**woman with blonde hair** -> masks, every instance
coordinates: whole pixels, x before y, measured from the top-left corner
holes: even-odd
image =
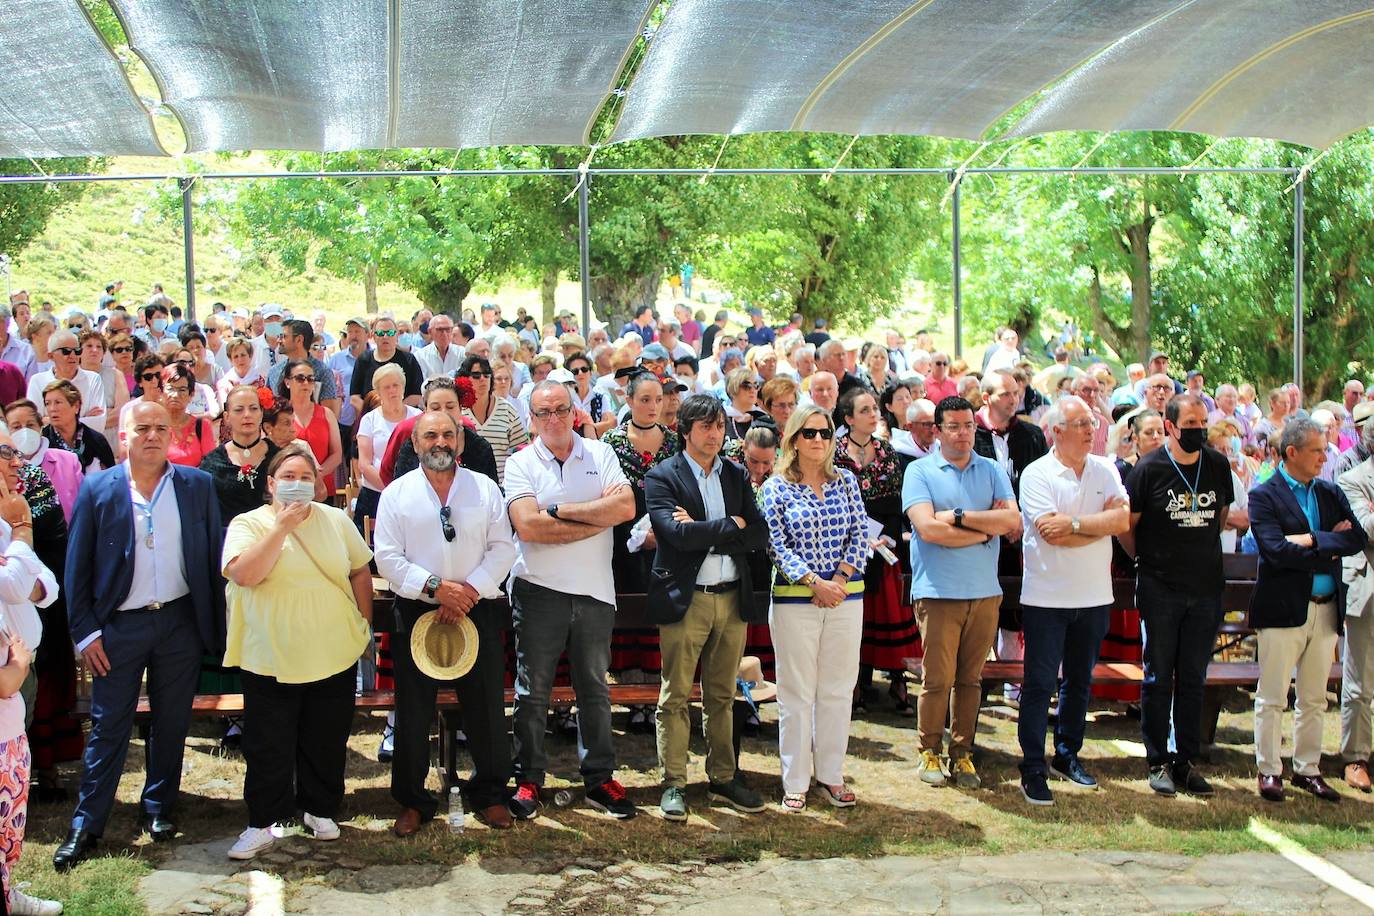
[[[852,692],[858,676],[863,619],[863,573],[869,553],[865,506],[857,479],[850,471],[834,467],[834,425],[828,413],[813,404],[796,409],[787,423],[775,474],[764,483],[760,493],[762,513],[769,530],[769,554],[777,571],[770,620],[776,659],[784,813],[804,810],[813,772],[828,801],[839,808],[856,805],[855,794],[845,786],[843,768],[849,734]]]

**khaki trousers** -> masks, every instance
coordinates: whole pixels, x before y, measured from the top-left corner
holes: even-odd
[[[746,639],[746,626],[738,614],[739,589],[720,594],[693,593],[693,599],[682,621],[659,626],[662,669],[660,698],[656,715],[657,749],[665,786],[686,787],[690,728],[690,699],[699,660],[701,671],[703,722],[707,743],[706,770],[711,783],[728,783],[734,779],[736,764],[733,743],[733,710],[740,662]]]
[[[920,750],[940,752],[947,713],[951,722],[950,758],[971,754],[981,698],[981,680],[984,663],[997,635],[1001,595],[986,598],[962,600],[920,598],[915,608],[924,648],[923,685],[918,700],[918,737]]]
[[[1257,765],[1260,775],[1275,776],[1283,774],[1281,752],[1283,718],[1290,682],[1296,685],[1292,771],[1296,775],[1317,776],[1320,772],[1323,719],[1327,704],[1326,691],[1338,636],[1335,602],[1322,604],[1309,603],[1306,621],[1301,626],[1260,628],[1256,631],[1260,672],[1254,704],[1254,725]]]

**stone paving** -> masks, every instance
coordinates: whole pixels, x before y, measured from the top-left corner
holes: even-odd
[[[1277,855],[1249,853],[1197,858],[1172,854],[1099,851],[929,857],[887,856],[868,859],[787,860],[771,857],[755,862],[710,862],[698,859],[667,864],[613,863],[588,859],[556,860],[473,859],[461,865],[367,865],[347,855],[347,850],[295,835],[252,863],[231,863],[224,855],[233,838],[182,847],[159,870],[142,880],[140,891],[151,914],[225,914],[316,913],[334,916],[381,916],[507,913],[725,914],[872,913],[1339,913],[1347,916],[1369,910]],[[1360,880],[1374,874],[1374,852],[1333,853],[1328,859]]]

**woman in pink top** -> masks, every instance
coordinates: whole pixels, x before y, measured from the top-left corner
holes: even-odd
[[[175,362],[162,369],[163,387],[163,403],[170,417],[170,441],[167,458],[171,463],[198,468],[204,457],[215,449],[218,445],[213,423],[208,418],[191,416],[187,411],[195,382],[191,370]]]
[[[76,453],[58,448],[53,448],[43,435],[36,405],[25,398],[10,403],[5,409],[4,419],[9,428],[15,445],[28,463],[41,467],[53,485],[65,519],[69,524],[84,473]]]

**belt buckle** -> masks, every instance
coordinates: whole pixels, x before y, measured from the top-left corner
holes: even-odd
[[[158,601],[154,601],[145,606],[145,610],[155,611],[160,610],[162,606],[162,602]]]

